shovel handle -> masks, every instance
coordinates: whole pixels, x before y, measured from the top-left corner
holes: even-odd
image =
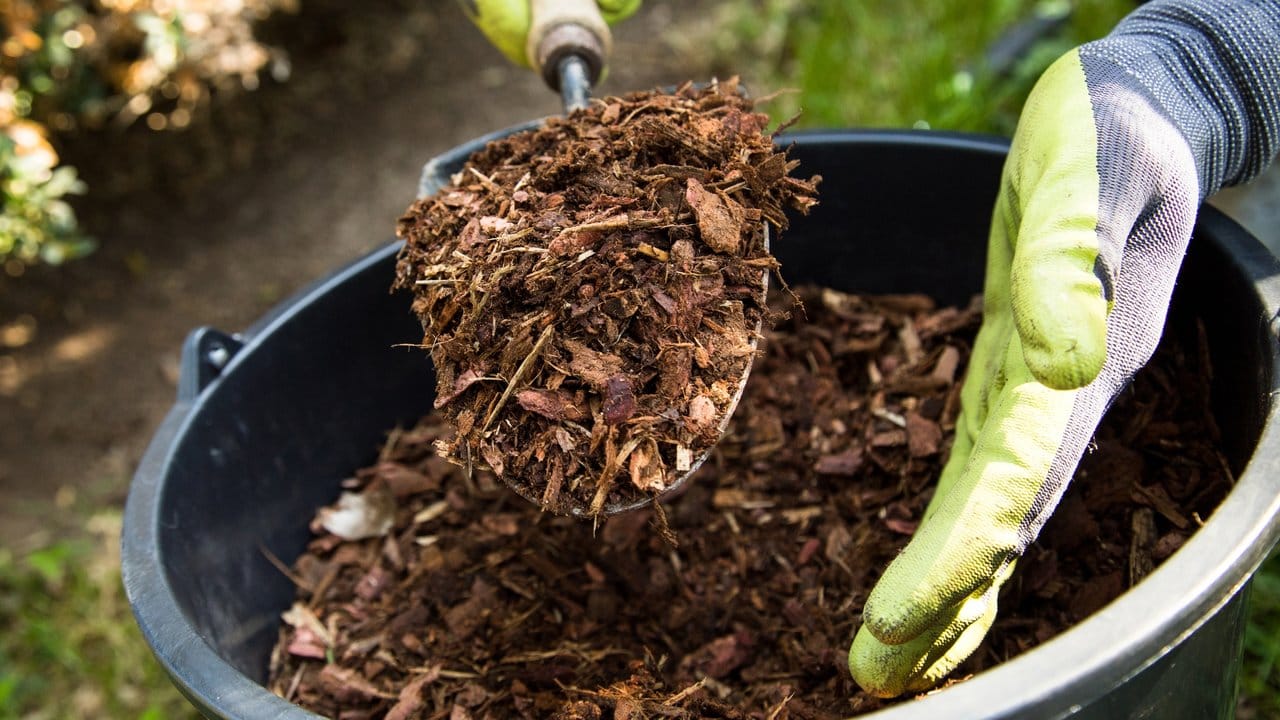
[[[526,47],[527,58],[531,66],[541,74],[549,86],[558,91],[560,87],[558,68],[560,61],[571,55],[581,58],[587,66],[589,83],[595,84],[599,79],[612,48],[612,39],[610,31],[600,12],[595,0],[531,0],[531,24]]]

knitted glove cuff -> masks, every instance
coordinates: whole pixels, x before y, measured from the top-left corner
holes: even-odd
[[[1202,200],[1225,186],[1247,182],[1265,169],[1280,149],[1280,0],[1154,0],[1127,16],[1107,37],[1081,47],[1080,53],[1091,85],[1113,80],[1116,67],[1143,88],[1154,104],[1184,135],[1196,160]]]

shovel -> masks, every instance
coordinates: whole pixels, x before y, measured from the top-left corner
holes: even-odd
[[[531,24],[526,47],[527,58],[532,68],[539,73],[550,88],[560,93],[565,114],[588,106],[592,88],[599,80],[612,49],[611,33],[594,0],[531,0]],[[656,500],[677,495],[710,454],[712,444],[693,459],[687,471],[679,473],[664,491],[628,502],[609,502],[570,506],[567,511],[574,516],[594,518],[622,513],[646,507]],[[458,170],[433,160],[425,166],[419,188],[419,197],[430,195],[449,184],[451,173]],[[717,435],[722,437],[743,394],[752,364],[747,362],[733,396],[725,408],[717,429]],[[748,343],[753,354],[757,351],[763,323],[758,320]],[[768,289],[768,272],[762,274],[758,298],[763,308]],[[763,222],[764,228],[764,250],[769,250],[770,236],[768,224]]]

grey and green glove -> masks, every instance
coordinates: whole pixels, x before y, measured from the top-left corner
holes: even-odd
[[[1027,101],[1005,165],[990,232],[984,295],[984,316],[965,381],[955,440],[934,498],[909,546],[892,562],[869,596],[848,659],[853,678],[869,693],[889,697],[934,686],[975,650],[995,619],[998,590],[1059,502],[1088,442],[1110,403],[1154,353],[1200,201],[1224,186],[1247,181],[1268,165],[1280,146],[1280,0],[1156,0],[1133,12],[1107,37],[1067,53],[1045,72]]]
[[[526,51],[527,38],[531,27],[531,10],[529,0],[461,0],[468,15],[490,42],[512,62],[523,67],[530,67]],[[630,16],[640,7],[642,0],[597,0],[601,15],[608,24],[612,25]]]

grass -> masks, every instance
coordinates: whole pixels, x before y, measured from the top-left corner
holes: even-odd
[[[1240,720],[1280,718],[1280,552],[1274,552],[1254,578],[1245,638],[1244,662],[1240,684]]]
[[[792,90],[765,108],[775,117],[790,117],[801,111],[800,126],[922,127],[1001,133],[1011,132],[1026,93],[1045,66],[1068,49],[1105,34],[1134,5],[1118,0],[1080,0],[1076,3],[1017,0],[942,0],[926,3],[902,3],[891,0],[838,0],[818,3],[795,0],[758,0],[725,4],[712,40],[705,44],[722,74],[739,73],[763,93],[781,87]],[[1063,17],[1061,31],[1046,34],[1026,51],[995,58],[991,52],[1015,25]]]
[[[64,718],[136,718],[142,720],[162,720],[200,717],[171,684],[151,654],[134,622],[120,580],[118,551],[120,523],[119,511],[99,511],[85,520],[86,532],[80,537],[62,540],[19,556],[0,548],[0,720],[60,720]]]
[[[1025,94],[1044,67],[1064,50],[1104,34],[1132,5],[1126,1],[1080,0],[1060,33],[1044,39],[1008,63],[991,64],[987,51],[1010,26],[1033,16],[1061,13],[1067,5],[997,0],[938,0],[928,3],[899,3],[888,0],[838,0],[810,4],[797,0],[736,0],[724,2],[710,38],[699,38],[681,51],[712,53],[724,65],[721,74],[740,73],[755,88],[795,88],[766,107],[776,117],[790,117],[803,108],[801,126],[860,126],[919,127],[1010,134]],[[121,587],[118,566],[119,510],[90,510],[82,533],[19,556],[0,548],[0,720],[84,717],[103,718],[181,719],[197,717],[154,661],[134,623]],[[1241,683],[1241,718],[1280,718],[1280,553],[1269,560],[1255,580]]]

